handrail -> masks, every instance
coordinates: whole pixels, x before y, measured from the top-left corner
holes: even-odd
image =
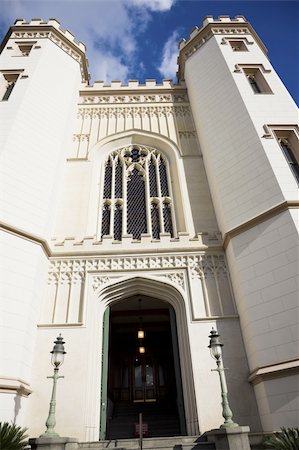
[[[143,419],[141,411],[139,414],[139,444],[140,450],[143,450]]]

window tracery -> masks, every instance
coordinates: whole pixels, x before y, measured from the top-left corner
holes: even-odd
[[[114,240],[121,241],[123,235],[129,234],[136,240],[140,240],[142,234],[150,234],[153,239],[160,239],[160,233],[169,233],[173,238],[174,234],[174,214],[169,181],[168,162],[164,156],[154,148],[138,145],[132,145],[111,152],[106,161],[104,171],[101,207],[101,236],[113,236]]]

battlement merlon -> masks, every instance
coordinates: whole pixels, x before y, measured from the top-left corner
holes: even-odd
[[[83,85],[80,91],[80,96],[91,95],[96,95],[105,94],[110,95],[116,94],[120,95],[131,94],[139,94],[143,92],[146,94],[157,93],[161,92],[162,93],[186,92],[186,86],[184,81],[178,84],[172,82],[172,80],[166,79],[163,80],[162,83],[158,83],[155,79],[147,79],[144,84],[136,80],[128,80],[127,83],[123,83],[119,80],[112,80],[109,84],[103,81],[94,81],[93,85],[85,86]]]
[[[211,16],[206,16],[203,20],[203,26],[200,28],[195,26],[191,31],[188,39],[181,39],[178,45],[179,50],[178,63],[178,71],[177,75],[179,82],[184,80],[185,61],[199,48],[214,35],[226,35],[232,37],[239,37],[251,35],[267,57],[267,49],[253,28],[244,16],[236,16],[235,18],[231,18],[228,16],[219,16],[216,20]]]
[[[42,39],[49,38],[64,51],[79,62],[81,70],[82,81],[87,83],[90,78],[88,70],[88,61],[86,55],[86,46],[81,42],[76,42],[73,34],[68,30],[62,30],[60,27],[60,22],[52,18],[46,22],[41,19],[34,18],[29,22],[23,19],[17,19],[12,27],[11,26],[4,38],[0,48],[0,52],[2,51],[10,38],[23,39],[21,40],[31,39]]]

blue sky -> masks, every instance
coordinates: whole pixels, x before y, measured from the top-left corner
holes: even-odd
[[[27,20],[38,17],[45,20],[54,17],[59,20],[63,29],[67,28],[74,33],[77,41],[81,40],[86,44],[92,80],[104,80],[108,82],[115,78],[125,82],[129,79],[139,79],[141,83],[146,79],[155,78],[159,82],[164,78],[171,78],[175,80],[177,49],[177,43],[183,37],[187,38],[192,28],[196,25],[200,27],[204,16],[209,15],[216,17],[220,15],[244,15],[250,22],[268,49],[270,61],[295,100],[299,103],[299,3],[295,1],[263,1],[249,0],[245,1],[157,0],[54,0],[50,1],[44,0],[33,1],[27,0],[0,0],[0,35],[1,39],[16,18],[23,18]]]

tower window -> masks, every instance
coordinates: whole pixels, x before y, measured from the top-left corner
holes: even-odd
[[[250,67],[248,68],[243,68],[243,70],[248,81],[252,89],[255,94],[271,94],[273,93],[270,88],[263,75],[258,67]]]
[[[248,49],[244,41],[242,40],[230,40],[228,41],[230,45],[231,46],[233,51],[248,51]]]
[[[21,56],[29,56],[29,54],[31,51],[33,47],[33,44],[18,44],[19,51]]]
[[[9,98],[14,88],[18,78],[20,74],[18,73],[2,73],[3,76],[1,94],[1,101],[7,101]]]
[[[294,176],[296,178],[298,185],[299,183],[299,165],[297,160],[295,156],[294,150],[292,148],[288,139],[286,138],[279,138],[278,141],[280,145],[284,155]]]
[[[134,240],[140,240],[142,234],[149,233],[153,239],[160,239],[160,233],[169,233],[173,238],[174,234],[174,219],[168,172],[168,163],[165,157],[155,149],[148,147],[135,145],[123,148],[115,151],[110,154],[105,163],[101,213],[101,237],[112,234],[115,240],[121,241],[123,234],[131,234]]]

